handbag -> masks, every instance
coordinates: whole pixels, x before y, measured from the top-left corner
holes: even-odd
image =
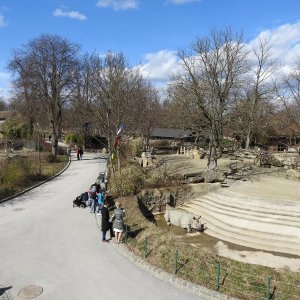
[[[109,222],[113,222],[115,219],[115,215],[113,215],[109,218]]]

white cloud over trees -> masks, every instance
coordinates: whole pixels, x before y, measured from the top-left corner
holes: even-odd
[[[7,25],[7,22],[4,16],[4,14],[3,16],[0,12],[0,27],[3,27]]]
[[[87,17],[84,15],[76,11],[64,11],[63,9],[59,8],[60,9],[56,9],[53,13],[53,16],[58,17],[66,17],[74,19],[79,19],[77,20],[83,21],[87,20]]]
[[[176,5],[187,4],[185,3],[199,2],[203,0],[168,0],[168,2]]]
[[[96,6],[104,8],[111,8],[115,10],[121,10],[134,9],[138,8],[139,4],[140,3],[136,0],[99,0],[96,5]]]
[[[286,74],[291,70],[291,67],[295,60],[300,57],[300,21],[292,24],[288,23],[272,29],[261,31],[256,38],[247,43],[249,49],[253,48],[259,41],[259,39],[267,40],[272,48],[272,59],[279,63],[280,67],[276,73],[278,76]],[[178,69],[178,61],[176,51],[168,50],[162,50],[155,53],[150,53],[145,55],[145,62],[139,66],[144,75],[155,82],[166,83],[169,81],[169,76]],[[180,2],[185,0],[176,0]]]

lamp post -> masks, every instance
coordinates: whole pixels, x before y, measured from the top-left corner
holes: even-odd
[[[37,147],[38,149],[38,173],[40,176],[41,172],[41,164],[40,149],[40,128],[38,123],[36,123],[38,129],[37,134],[38,132],[38,143]]]
[[[90,123],[86,122],[84,124],[84,148],[86,152],[87,137],[87,133],[89,124]]]

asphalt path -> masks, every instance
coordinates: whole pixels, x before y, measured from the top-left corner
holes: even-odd
[[[43,292],[35,299],[44,300],[66,300],[131,299],[161,299],[165,300],[184,299],[201,299],[197,296],[189,293],[155,277],[138,267],[127,259],[109,243],[101,243],[101,233],[98,228],[95,216],[86,209],[72,207],[72,200],[88,188],[95,180],[100,172],[105,171],[107,161],[94,154],[85,154],[82,161],[73,160],[69,168],[59,176],[48,182],[12,200],[0,204],[0,286],[5,287],[11,287],[9,291],[14,299],[23,299],[18,296],[19,291],[26,286],[35,285],[43,287]]]

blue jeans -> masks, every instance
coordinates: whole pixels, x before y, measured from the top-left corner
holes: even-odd
[[[96,212],[96,207],[98,203],[97,199],[90,199],[92,200],[91,207],[91,211],[89,212],[94,213]]]

